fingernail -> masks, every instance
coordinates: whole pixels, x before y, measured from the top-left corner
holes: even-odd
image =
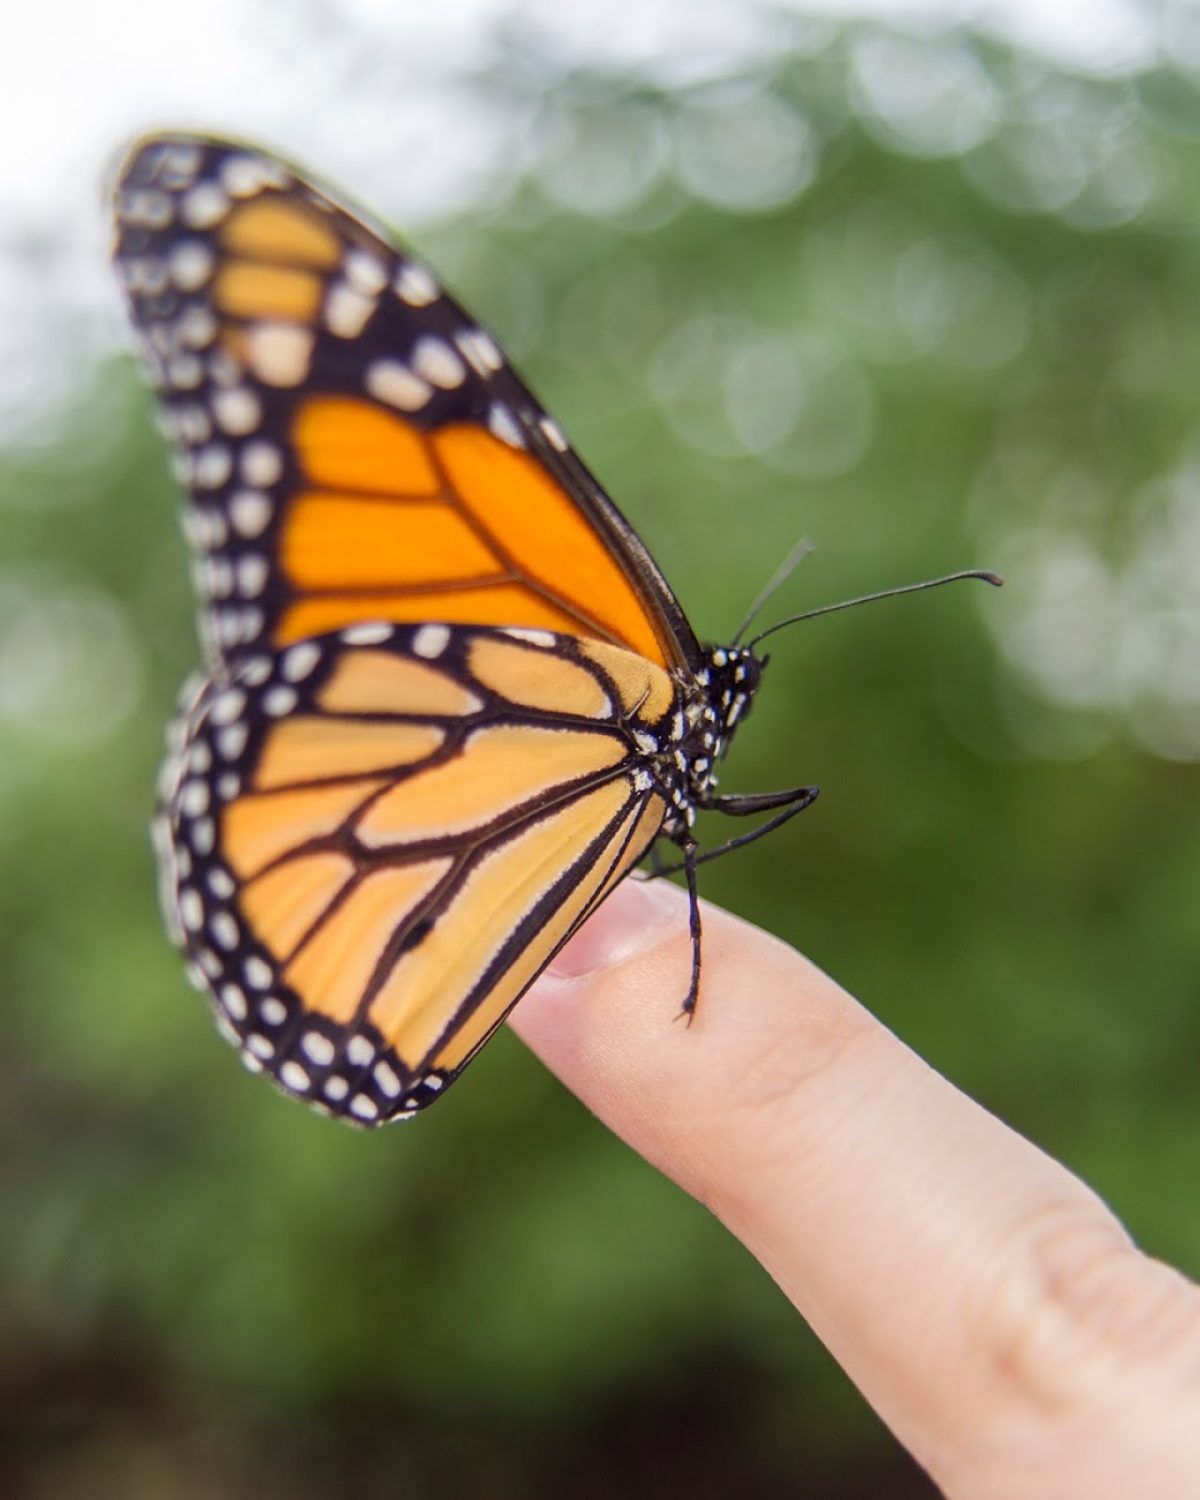
[[[656,946],[671,928],[684,925],[686,921],[686,897],[678,889],[663,881],[648,881],[630,878],[619,885],[549,965],[547,972],[565,978],[581,977],[633,957]]]

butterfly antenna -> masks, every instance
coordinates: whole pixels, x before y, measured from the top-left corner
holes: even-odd
[[[753,647],[774,633],[798,622],[883,599],[930,589],[964,579],[978,579],[996,587],[1002,586],[1004,580],[993,572],[982,570],[964,570],[930,580],[884,590],[802,612],[775,624],[752,639],[748,644]]]
[[[786,582],[806,556],[814,550],[814,542],[803,537],[794,546],[755,598],[733,638],[732,645],[737,647],[743,635],[769,600]]]

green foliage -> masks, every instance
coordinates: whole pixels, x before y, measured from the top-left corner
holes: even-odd
[[[426,234],[422,247],[505,342],[650,544],[704,636],[721,638],[798,535],[817,539],[778,612],[975,563],[1004,567],[1010,588],[996,600],[963,589],[821,621],[775,638],[766,686],[725,778],[730,789],[820,782],[819,804],[771,841],[706,870],[706,893],[800,945],[949,1076],[1091,1179],[1151,1250],[1200,1271],[1196,905],[1200,895],[1195,675],[1177,691],[1146,669],[1145,625],[1196,609],[1172,593],[1200,375],[1194,187],[1183,171],[1187,89],[1165,72],[1138,85],[1085,83],[981,45],[969,51],[1004,119],[970,150],[919,153],[863,103],[850,60],[856,33],[813,55],[777,55],[734,96],[799,112],[816,159],[809,186],[742,212],[665,173],[606,213],[558,201],[549,147],[507,201]],[[62,1431],[121,1494],[338,1494],[353,1459],[357,1494],[393,1493],[404,1476],[449,1494],[547,1494],[589,1451],[625,1450],[663,1493],[709,1493],[682,1452],[735,1463],[746,1493],[836,1493],[883,1473],[876,1427],[768,1280],[707,1216],[613,1141],[505,1035],[446,1104],[411,1128],[361,1137],[317,1119],[240,1074],[160,935],[145,828],[162,724],[196,647],[168,470],[132,369],[114,358],[49,442],[0,453],[6,544],[0,579],[0,964],[4,993],[0,1278],[8,1400],[44,1413],[13,1450],[14,1475],[45,1474],[37,1493],[74,1493]],[[549,78],[545,108],[571,120],[586,163],[635,117],[669,133],[696,104],[688,95],[599,79]],[[1110,132],[1114,147],[1072,198],[1029,164],[1054,132]],[[1123,212],[1133,161],[1153,185],[1145,202]],[[1056,594],[1050,571],[1074,568],[1097,588]],[[193,1479],[174,1459],[192,1443],[206,1454]],[[679,1415],[681,1392],[719,1443]],[[648,1438],[656,1411],[674,1450]]]

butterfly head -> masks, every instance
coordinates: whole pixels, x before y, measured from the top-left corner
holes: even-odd
[[[749,646],[709,647],[706,652],[707,662],[705,692],[707,716],[719,743],[717,753],[724,753],[737,726],[748,713],[760,683],[766,659],[757,657]]]
[[[745,718],[759,684],[765,659],[756,657],[749,647],[705,647],[705,665],[694,675],[684,707],[676,714],[669,738],[658,758],[657,775],[671,805],[662,830],[667,837],[685,840],[699,810],[711,805],[718,780],[715,764],[724,756],[738,724]]]

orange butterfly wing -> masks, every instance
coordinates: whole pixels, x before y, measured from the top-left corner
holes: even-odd
[[[275,159],[226,143],[184,135],[153,138],[134,147],[116,186],[116,264],[190,499],[185,525],[196,552],[203,630],[212,660],[227,660],[361,620],[532,625],[623,646],[666,668],[700,665],[699,649],[679,606],[643,546],[505,360],[497,346],[442,289],[427,269]]]
[[[642,856],[657,834],[667,808],[649,764],[676,711],[676,692],[667,674],[637,654],[576,638],[463,626],[350,626],[235,665],[226,679],[208,682],[185,710],[183,738],[167,766],[159,841],[169,919],[199,987],[210,992],[221,1028],[254,1071],[265,1071],[291,1093],[364,1126],[402,1118],[441,1095],[577,925]]]
[[[116,263],[188,499],[185,515],[211,675],[187,692],[172,737],[156,830],[168,923],[245,1063],[311,1103],[364,1125],[404,1116],[441,1095],[569,934],[646,851],[668,815],[668,793],[653,767],[687,733],[679,683],[704,665],[688,623],[645,549],[494,345],[420,264],[276,160],[229,143],[172,134],[135,147],[116,185]]]

